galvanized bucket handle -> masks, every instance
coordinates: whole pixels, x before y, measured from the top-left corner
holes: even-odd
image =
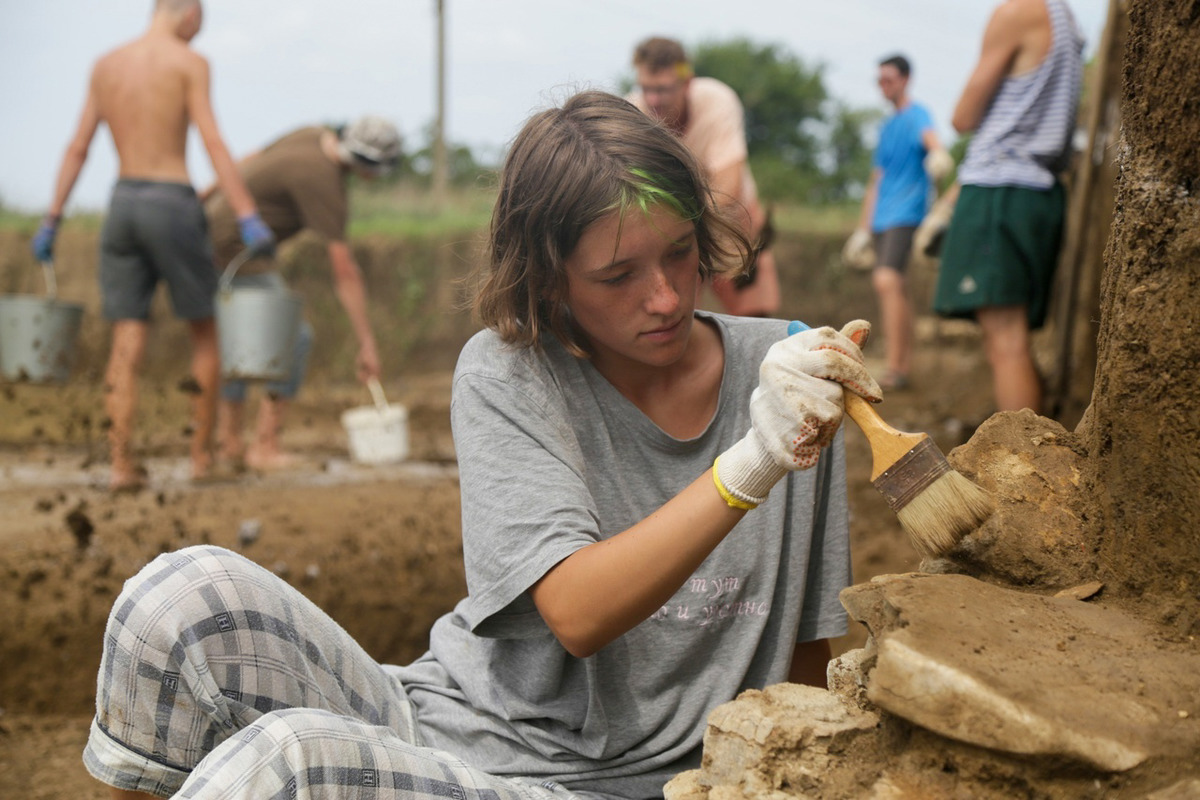
[[[52,300],[56,299],[57,295],[57,286],[56,277],[52,260],[47,260],[41,262],[47,297]]]
[[[219,287],[222,292],[229,290],[232,281],[239,268],[252,258],[259,254],[255,248],[247,247],[237,254],[229,263],[221,275],[219,282]]]

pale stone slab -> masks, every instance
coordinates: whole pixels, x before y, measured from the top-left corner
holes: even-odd
[[[1194,643],[1166,641],[1161,630],[1123,613],[1071,599],[1047,597],[1000,588],[965,576],[915,574],[884,577],[844,590],[841,598],[851,615],[869,627],[879,650],[868,680],[868,698],[879,707],[937,733],[964,742],[1016,754],[1065,756],[1106,771],[1128,770],[1152,756],[1180,757],[1200,749],[1200,726],[1195,719],[1200,701],[1200,653]]]

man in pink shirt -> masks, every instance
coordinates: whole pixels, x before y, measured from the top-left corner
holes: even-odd
[[[756,186],[749,167],[742,104],[731,87],[713,78],[695,76],[680,42],[655,36],[642,42],[635,49],[633,60],[638,88],[627,98],[644,112],[662,122],[679,137],[704,168],[718,203],[743,221],[745,234],[758,251],[751,273],[738,279],[714,279],[713,290],[728,313],[746,316],[773,316],[780,308],[780,290],[775,261],[769,246],[772,230],[767,216],[758,200]]]

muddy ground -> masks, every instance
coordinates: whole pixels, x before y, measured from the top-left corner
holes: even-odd
[[[158,324],[142,392],[137,443],[149,471],[150,488],[137,494],[113,496],[102,489],[106,474],[99,378],[104,330],[91,313],[80,362],[66,386],[1,385],[0,402],[0,797],[100,799],[106,791],[86,774],[79,759],[91,713],[104,619],[124,580],[158,553],[205,542],[236,549],[280,574],[329,612],[379,660],[400,664],[420,654],[431,622],[463,595],[457,479],[448,417],[450,365],[469,324],[444,304],[446,292],[425,287],[422,295],[444,303],[429,319],[394,321],[386,299],[372,294],[376,323],[407,337],[385,356],[389,399],[406,405],[410,414],[411,459],[402,465],[373,468],[351,464],[339,414],[370,399],[365,391],[346,381],[336,355],[348,349],[345,341],[332,334],[319,341],[315,373],[296,404],[284,441],[306,459],[301,469],[269,475],[248,473],[227,482],[196,486],[187,481],[185,367],[178,355],[181,329],[164,314]],[[991,410],[990,378],[973,328],[922,318],[912,388],[889,396],[880,410],[895,427],[930,432],[945,452],[964,441]],[[778,247],[785,267],[786,314],[820,325],[875,313],[868,275],[839,271],[832,256],[841,241],[803,242],[785,237]],[[855,582],[916,569],[919,561],[898,522],[869,483],[870,456],[863,436],[852,427],[847,435]],[[396,248],[373,246],[359,252],[369,280],[404,286]],[[838,653],[862,644],[866,633],[858,625],[834,645]],[[65,289],[92,303],[88,275]],[[454,266],[468,248],[446,245],[437,250]],[[86,262],[88,240],[65,244]],[[343,321],[335,316],[317,329],[337,330]],[[928,281],[918,272],[915,291],[920,299]],[[867,352],[876,368],[881,350],[876,342]],[[10,277],[0,290],[16,291],[22,282]],[[250,543],[238,533],[256,527],[259,535]],[[15,256],[0,256],[11,277]],[[327,279],[317,271],[314,288]]]

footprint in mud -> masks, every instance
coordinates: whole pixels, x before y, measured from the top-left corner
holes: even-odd
[[[182,393],[192,395],[198,395],[202,393],[202,388],[198,382],[194,377],[190,376],[181,380],[177,385],[177,389]]]
[[[81,503],[69,512],[65,518],[65,522],[76,540],[77,548],[82,551],[87,548],[94,533],[95,528],[92,522],[85,512],[85,505]]]

